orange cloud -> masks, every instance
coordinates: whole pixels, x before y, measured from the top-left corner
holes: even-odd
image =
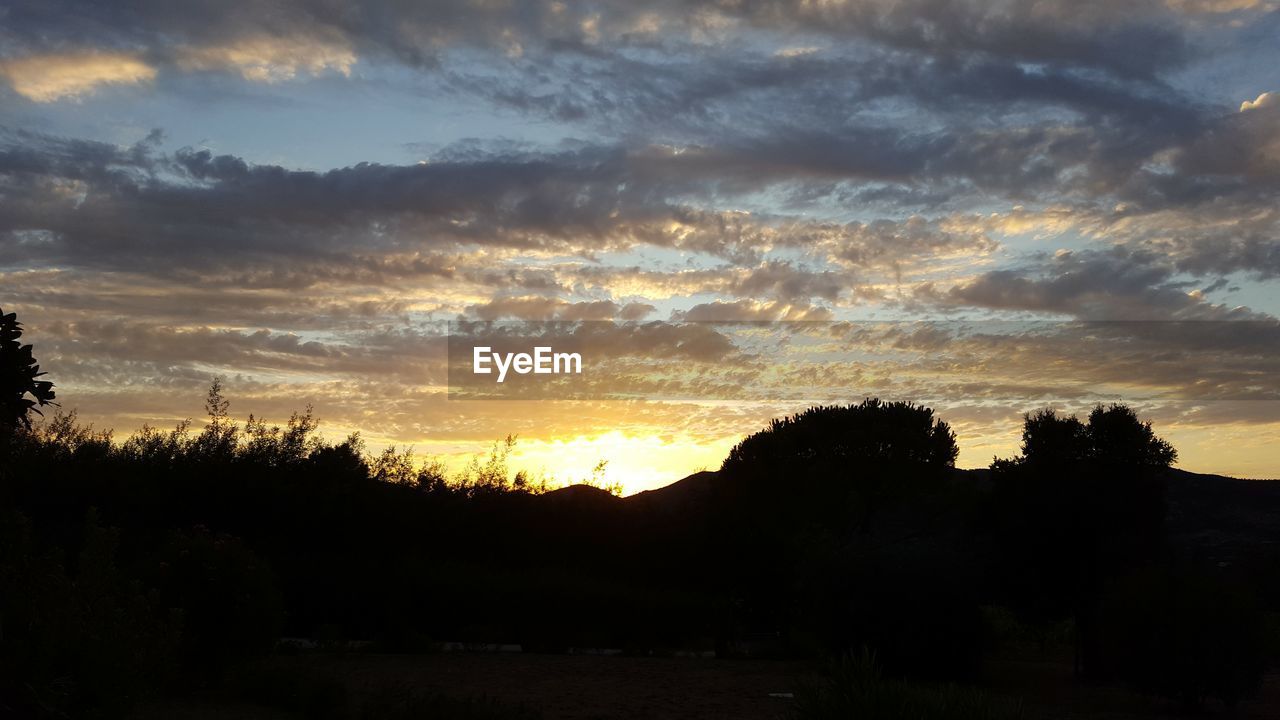
[[[1280,93],[1270,92],[1262,92],[1256,99],[1243,101],[1240,107],[1240,111],[1242,112],[1280,104]]]
[[[17,93],[35,102],[48,103],[66,99],[74,99],[89,93],[104,84],[137,84],[153,80],[157,70],[133,54],[121,53],[81,52],[77,53],[39,55],[16,59],[0,61],[0,75],[6,79]]]
[[[327,71],[335,71],[347,76],[358,58],[347,43],[335,40],[321,40],[304,37],[275,37],[264,35],[239,39],[232,43],[224,45],[182,48],[176,62],[181,69],[189,71],[228,70],[240,73],[245,79],[256,82],[273,83],[294,79],[299,73],[318,75]]]

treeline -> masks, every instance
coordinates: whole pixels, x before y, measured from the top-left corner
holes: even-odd
[[[281,636],[311,639],[335,648],[359,640],[385,651],[428,651],[440,641],[522,643],[526,648],[558,651],[573,646],[677,647],[712,616],[713,600],[665,573],[663,558],[637,551],[637,538],[621,517],[617,488],[605,487],[598,472],[588,495],[548,493],[552,484],[509,470],[510,437],[456,473],[393,448],[370,457],[357,436],[335,444],[321,439],[311,412],[300,412],[279,428],[251,416],[244,424],[231,421],[219,382],[206,401],[210,421],[196,433],[185,422],[172,430],[145,428],[121,442],[62,413],[13,432],[0,449],[0,606],[3,707],[77,715],[90,709],[120,710],[160,687],[205,686],[240,661],[270,651]]]
[[[296,414],[282,427],[232,421],[219,384],[205,404],[210,420],[200,431],[146,429],[119,443],[63,414],[13,432],[0,449],[0,611],[3,708],[36,716],[113,714],[160,688],[205,689],[245,660],[272,651],[280,637],[305,637],[337,650],[358,639],[381,651],[431,651],[440,641],[519,643],[528,651],[562,652],[572,647],[612,647],[639,654],[708,649],[718,653],[817,657],[865,649],[890,676],[948,681],[981,678],[984,658],[1012,636],[1042,639],[1067,630],[1081,676],[1123,681],[1194,704],[1213,697],[1234,704],[1257,686],[1266,658],[1264,613],[1280,607],[1251,577],[1187,556],[1168,542],[1165,489],[1175,451],[1125,406],[1097,407],[1085,421],[1044,411],[1026,417],[1021,453],[982,472],[956,471],[956,436],[927,407],[870,400],[850,406],[816,408],[776,422],[736,446],[720,468],[659,492],[623,499],[594,488],[549,489],[507,468],[508,440],[455,476],[396,450],[368,457],[358,438],[325,443],[310,412]]]

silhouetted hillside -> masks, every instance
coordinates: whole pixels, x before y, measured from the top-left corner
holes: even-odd
[[[581,503],[587,506],[598,505],[604,507],[616,506],[622,499],[607,490],[586,484],[573,484],[565,487],[555,489],[539,495],[541,503],[548,504],[566,504]]]
[[[631,512],[644,514],[656,519],[675,521],[695,515],[706,513],[713,501],[714,485],[719,475],[713,471],[700,471],[661,488],[641,492],[623,499]]]
[[[1187,559],[1211,565],[1233,574],[1258,587],[1265,597],[1280,598],[1280,480],[1244,480],[1221,476],[1174,470],[1169,473],[1167,489],[1169,539],[1174,550]]]
[[[547,491],[505,465],[510,439],[455,477],[394,450],[370,458],[356,436],[336,445],[319,439],[311,414],[297,414],[282,428],[231,422],[216,384],[210,394],[211,421],[201,432],[144,430],[121,443],[61,415],[9,439],[0,471],[0,579],[20,592],[3,594],[3,657],[8,707],[40,708],[52,692],[58,708],[73,717],[90,708],[126,707],[157,686],[201,685],[271,651],[280,637],[302,638],[320,648],[366,647],[387,652],[432,652],[447,643],[511,645],[533,653],[606,648],[635,655],[702,654],[813,659],[868,649],[879,673],[926,680],[979,680],[989,652],[1007,636],[1044,637],[1069,623],[1091,673],[1160,694],[1237,701],[1256,687],[1264,643],[1260,613],[1280,611],[1280,485],[1170,471],[1171,450],[1125,407],[1098,408],[1088,423],[1044,413],[1027,417],[1025,453],[984,470],[957,470],[955,435],[927,407],[870,400],[856,405],[818,408],[776,422],[744,440],[719,468],[623,499],[590,484]]]

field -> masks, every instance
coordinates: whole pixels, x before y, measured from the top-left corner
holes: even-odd
[[[753,659],[725,660],[713,659],[458,652],[422,655],[320,654],[275,657],[259,665],[256,670],[274,678],[282,673],[311,678],[341,678],[346,697],[377,696],[384,698],[411,691],[460,698],[481,698],[513,710],[512,717],[539,717],[545,720],[693,720],[697,719],[776,720],[789,717],[792,700],[777,695],[800,691],[819,669],[800,662]],[[1131,692],[1121,687],[1074,683],[1069,661],[1056,659],[1000,660],[990,663],[986,686],[999,694],[1022,699],[1025,718],[1113,720],[1183,716],[1178,707]],[[179,716],[203,720],[272,720],[299,717],[308,714],[250,702],[188,701],[150,703],[135,714],[135,720],[151,720]],[[1234,714],[1219,706],[1209,706],[1194,717],[1230,717],[1248,720],[1280,717],[1280,672],[1267,675],[1259,696],[1239,707]],[[311,708],[311,715],[324,714],[322,709]]]

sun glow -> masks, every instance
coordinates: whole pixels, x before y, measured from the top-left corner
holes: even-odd
[[[620,431],[611,431],[600,435],[544,439],[520,439],[512,456],[512,469],[524,469],[536,478],[539,473],[554,478],[553,483],[576,483],[592,478],[594,468],[603,460],[607,463],[603,476],[605,483],[621,483],[624,496],[664,486],[702,469],[717,469],[737,438],[705,441],[654,434],[631,434]]]

